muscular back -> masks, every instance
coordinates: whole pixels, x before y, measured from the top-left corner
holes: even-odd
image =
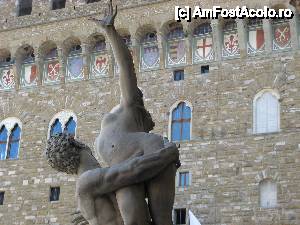
[[[144,107],[142,99],[138,98],[137,101],[129,105],[121,102],[121,104],[113,108],[109,114],[105,115],[102,121],[100,134],[96,141],[97,153],[110,165],[120,162],[132,157],[141,152],[148,153],[153,152],[147,150],[145,143],[148,143],[154,139],[162,143],[162,138],[156,135],[145,133],[153,128],[154,124],[150,115]],[[153,136],[149,140],[148,136]],[[163,145],[159,146],[163,148]]]

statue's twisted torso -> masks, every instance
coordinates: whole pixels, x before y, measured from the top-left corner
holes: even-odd
[[[147,148],[145,141],[147,142],[147,138],[151,137],[161,139],[161,143],[162,145],[162,140],[158,135],[146,133],[144,123],[151,123],[153,120],[144,122],[143,115],[146,110],[140,109],[144,106],[124,106],[120,104],[116,107],[109,113],[105,115],[102,121],[100,134],[96,141],[97,145],[97,151],[106,162],[110,165],[123,161],[133,156],[137,153],[142,152],[145,154],[152,152],[152,147],[151,149]]]

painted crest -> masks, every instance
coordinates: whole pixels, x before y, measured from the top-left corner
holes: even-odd
[[[79,79],[83,78],[83,60],[81,56],[77,57],[68,58],[68,73],[69,79]]]
[[[36,85],[37,73],[37,66],[34,64],[25,64],[24,67],[23,82],[23,86],[27,86]]]
[[[185,41],[183,40],[177,40],[179,41],[174,41],[169,43],[169,47],[168,62],[169,65],[173,65],[185,63],[186,56],[185,51]]]
[[[284,48],[289,46],[290,42],[291,37],[289,24],[283,24],[278,26],[277,26],[274,31],[274,41],[276,45],[280,48]]]
[[[11,68],[5,68],[1,70],[0,69],[1,73],[1,84],[0,88],[3,89],[9,89],[13,88],[15,84],[14,77],[13,69]]]
[[[185,53],[185,47],[184,42],[182,39],[181,41],[177,41],[170,44],[169,55],[170,53],[170,58],[175,62],[177,62],[184,57]]]
[[[92,71],[94,76],[101,75],[105,75],[108,69],[108,56],[106,55],[95,55],[93,58]]]
[[[239,49],[238,34],[236,33],[231,33],[229,34],[224,34],[224,47],[226,51],[227,51],[229,55],[235,55],[237,54]]]
[[[263,49],[264,47],[264,32],[262,28],[258,28],[255,30],[250,30],[249,33],[249,46],[253,52],[256,52]]]
[[[206,37],[199,39],[196,41],[195,52],[197,60],[195,61],[207,60],[211,59],[212,51],[212,37]]]
[[[94,66],[95,70],[99,72],[100,73],[102,73],[104,69],[105,71],[108,65],[108,56],[106,55],[98,55],[100,56],[96,56],[94,62]]]
[[[159,50],[158,46],[144,46],[143,49],[142,66],[143,69],[152,68],[156,67],[158,65],[159,61]]]
[[[47,66],[47,80],[51,82],[52,81],[57,81],[59,78],[59,74],[60,66],[59,61],[51,61],[53,62],[49,62]]]

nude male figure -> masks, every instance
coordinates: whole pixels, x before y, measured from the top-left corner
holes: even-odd
[[[115,165],[109,168],[101,168],[98,162],[93,156],[89,147],[75,140],[72,136],[65,134],[60,135],[49,138],[46,151],[46,157],[49,163],[54,169],[71,174],[78,174],[79,178],[76,184],[76,193],[79,208],[83,216],[80,215],[73,220],[74,225],[123,225],[123,221],[119,212],[114,191],[127,185],[131,185],[151,178],[156,175],[170,164],[175,164],[179,156],[178,149],[174,144],[170,144],[165,148],[151,154],[145,155],[138,154],[131,159]]]
[[[132,57],[127,47],[114,27],[114,20],[117,14],[117,6],[115,12],[113,11],[112,0],[110,0],[108,7],[108,14],[101,20],[89,18],[102,27],[112,47],[112,49],[120,70],[119,82],[120,82],[121,95],[120,104],[112,109],[111,112],[104,116],[101,125],[101,131],[96,141],[96,150],[109,165],[112,166],[123,161],[131,158],[138,152],[144,152],[145,155],[150,154],[164,147],[163,137],[150,133],[154,126],[150,113],[144,107],[142,92],[138,89],[136,76]],[[142,184],[137,184],[122,188],[116,191],[116,196],[119,208],[125,225],[145,225],[152,224],[149,215],[150,210],[153,225],[172,225],[172,210],[174,202],[175,188],[175,180],[176,166],[173,164],[167,167],[156,177]],[[146,204],[145,199],[146,195],[148,198],[149,205]]]

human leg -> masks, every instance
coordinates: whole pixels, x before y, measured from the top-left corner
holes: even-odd
[[[172,211],[174,202],[175,190],[175,178],[177,169],[175,163],[168,166],[156,176],[150,180],[146,181],[146,190],[148,197],[148,203],[151,217],[154,225],[172,225]],[[164,146],[163,140],[161,136],[154,134],[146,133],[141,140],[142,148],[144,150],[145,154],[153,152],[163,148]]]
[[[175,182],[176,168],[175,164],[171,164],[157,176],[150,180],[146,182],[147,191],[148,197],[148,201],[150,213],[154,225],[172,225],[172,211],[174,202],[175,190]]]
[[[120,189],[116,192],[116,197],[119,209],[125,225],[150,225],[150,219],[149,212],[147,204],[145,200],[145,195],[144,184],[136,184],[138,185],[133,185]]]

